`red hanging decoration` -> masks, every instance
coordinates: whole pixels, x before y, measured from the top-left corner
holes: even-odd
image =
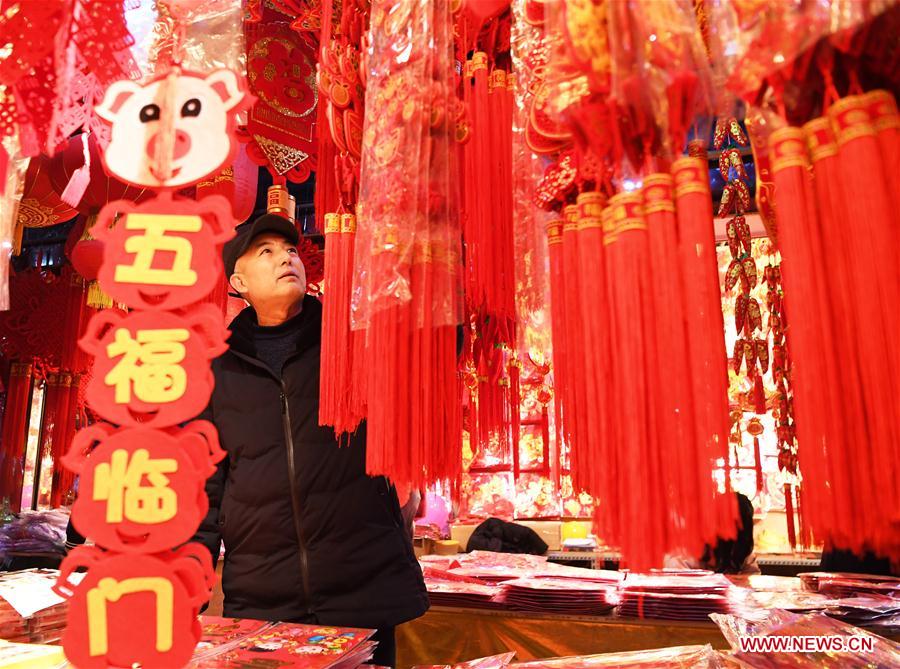
[[[455,480],[461,468],[456,333],[460,310],[457,266],[459,262],[458,199],[454,182],[456,121],[452,61],[452,25],[448,3],[442,1],[420,5],[403,5],[407,11],[389,16],[386,5],[372,7],[369,72],[378,74],[367,79],[366,113],[356,242],[354,294],[359,291],[350,316],[355,329],[366,329],[367,419],[367,469],[370,474],[388,474],[400,484],[422,485],[435,480]],[[399,34],[410,52],[408,60],[395,58]]]
[[[674,161],[670,170],[674,180],[678,236],[678,261],[682,291],[685,298],[684,324],[688,334],[687,343],[691,385],[694,407],[694,430],[697,446],[695,464],[699,481],[706,479],[717,460],[724,459],[726,466],[726,488],[730,488],[727,447],[729,430],[727,358],[723,334],[724,330],[712,218],[712,201],[705,162],[699,158],[688,157]],[[720,537],[732,536],[735,527],[736,507],[732,496],[716,497],[719,503],[713,504],[711,528],[718,529]]]
[[[33,368],[30,362],[13,362],[10,366],[9,382],[6,389],[6,400],[3,417],[2,432],[0,436],[0,490],[2,490],[2,499],[9,501],[12,511],[20,512],[22,486],[23,482],[26,438],[26,430],[29,414],[29,402]]]
[[[897,376],[898,353],[888,333],[897,331],[897,273],[892,260],[897,234],[889,222],[890,182],[882,162],[881,142],[865,97],[851,96],[832,104],[826,117],[809,122],[803,130],[788,127],[773,133],[770,142],[786,293],[792,312],[805,318],[792,317],[790,357],[794,364],[797,438],[804,466],[803,507],[807,527],[815,537],[852,550],[871,550],[888,556],[897,552],[896,512],[900,492],[897,482]],[[809,182],[807,143],[813,160],[815,182]],[[782,366],[783,351],[773,351],[773,365]],[[875,179],[863,175],[871,166]]]

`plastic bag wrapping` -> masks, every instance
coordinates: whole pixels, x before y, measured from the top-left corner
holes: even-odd
[[[24,191],[25,180],[29,159],[19,154],[19,144],[17,136],[11,135],[1,138],[2,148],[10,158],[7,166],[6,177],[6,182],[0,196],[0,311],[5,311],[10,309],[9,286],[9,268],[13,245],[13,238],[19,203]]]
[[[530,661],[511,665],[517,669],[568,669],[619,668],[634,667],[646,669],[715,669],[725,666],[717,652],[708,645],[681,646],[648,650],[553,658]]]
[[[508,666],[515,656],[515,651],[476,659],[451,665],[418,665],[413,667],[413,669],[502,669]]]
[[[551,351],[548,322],[549,316],[549,294],[547,240],[545,231],[547,221],[552,214],[540,211],[534,204],[535,188],[544,170],[543,160],[529,148],[526,138],[526,130],[536,77],[532,62],[526,56],[541,39],[541,29],[526,22],[524,18],[526,0],[515,0],[512,5],[513,18],[511,48],[514,77],[513,138],[513,228],[515,255],[516,310],[520,326],[517,330],[520,355],[531,354],[534,359],[543,358],[550,359]]]
[[[735,658],[744,666],[756,669],[800,669],[830,667],[845,669],[900,666],[900,644],[874,634],[865,630],[834,619],[822,613],[797,614],[774,608],[765,619],[756,623],[730,614],[711,614],[710,618],[718,625],[732,649]],[[747,637],[818,637],[831,640],[842,637],[844,641],[851,637],[866,639],[872,643],[872,650],[853,651],[845,647],[839,651],[800,652],[768,651],[745,652],[741,650],[740,640]]]
[[[697,117],[707,114],[713,109],[714,99],[711,67],[692,3],[687,0],[659,0],[650,3],[631,0],[630,5],[634,35],[633,45],[640,45],[638,56],[641,69],[641,77],[650,93],[651,103],[650,111],[661,134],[662,153],[670,161],[682,153],[688,128]]]
[[[357,252],[351,311],[352,329],[365,329],[374,313],[413,301],[415,322],[420,328],[429,317],[431,326],[454,325],[460,321],[458,205],[455,180],[449,177],[455,170],[455,97],[452,87],[452,39],[445,20],[434,21],[434,14],[447,11],[447,4],[414,0],[386,1],[373,3],[371,41],[368,57],[367,89],[356,246]]]
[[[155,6],[158,10],[155,25],[136,45],[133,51],[143,73],[147,75],[162,71],[171,64],[176,37],[175,18],[171,9],[173,4],[177,5],[184,32],[181,46],[183,67],[190,70],[204,72],[219,68],[229,68],[241,73],[246,73],[246,60],[242,24],[243,17],[241,0],[199,0],[194,3],[175,3],[162,0],[151,5],[147,0],[142,0],[140,12],[143,16],[136,23],[144,24],[146,14]],[[184,4],[194,6],[180,7]]]
[[[710,28],[710,48],[713,59],[727,76],[722,83],[733,92],[747,99],[753,98],[767,77],[793,64],[796,59],[820,39],[830,35],[840,44],[842,37],[866,21],[877,16],[896,4],[896,0],[871,0],[867,3],[856,0],[830,0],[826,2],[815,2],[808,0],[784,0],[774,3],[764,3],[764,8],[756,0],[710,0],[706,3]]]

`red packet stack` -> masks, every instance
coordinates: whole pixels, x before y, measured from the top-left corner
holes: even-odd
[[[24,570],[0,575],[0,638],[13,642],[32,643],[49,643],[58,641],[65,626],[67,607],[66,602],[50,590],[58,577],[57,570]]]
[[[810,572],[798,575],[805,589],[837,597],[850,597],[857,594],[870,594],[881,595],[900,599],[900,578],[888,576],[834,572]]]
[[[729,603],[728,594],[731,584],[722,574],[694,575],[680,575],[672,573],[667,575],[627,574],[620,588],[618,614],[625,617],[654,618],[680,620],[707,620],[709,613],[723,613],[729,611]]]
[[[451,665],[416,665],[412,669],[502,669],[508,666],[515,656],[515,651],[476,659]]]
[[[503,583],[504,592],[503,599],[510,608],[539,612],[547,612],[590,615],[608,612],[614,607],[607,596],[615,589],[600,582],[565,578],[521,578]]]
[[[502,586],[475,583],[464,580],[444,580],[426,576],[426,585],[432,606],[456,606],[474,608],[505,608],[499,598],[504,590]]]
[[[285,669],[354,669],[371,658],[377,643],[370,640],[375,630],[282,623],[267,623],[259,621],[203,617],[204,629],[203,639],[190,666],[194,669],[239,669],[263,666],[275,666]]]
[[[643,669],[714,669],[722,666],[720,656],[708,645],[703,646],[697,645],[646,650],[544,659],[511,665],[517,669],[591,669],[595,668],[612,669],[638,668]]]

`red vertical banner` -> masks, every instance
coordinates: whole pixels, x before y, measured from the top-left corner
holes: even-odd
[[[228,201],[218,194],[196,201],[174,197],[173,190],[196,183],[227,166],[235,155],[234,114],[247,103],[243,82],[231,70],[217,70],[206,75],[175,69],[147,83],[117,82],[110,87],[97,113],[111,124],[111,141],[102,158],[108,172],[127,182],[161,191],[157,197],[140,203],[112,201],[100,212],[94,231],[104,250],[98,276],[103,291],[129,308],[128,313],[108,310],[94,314],[79,341],[80,348],[94,357],[93,373],[85,391],[87,404],[106,421],[79,430],[62,460],[67,468],[80,476],[79,493],[72,510],[72,525],[96,545],[77,549],[65,559],[55,591],[71,600],[63,644],[67,658],[81,669],[115,666],[180,667],[188,663],[201,634],[197,616],[214,583],[211,556],[204,546],[188,543],[209,508],[203,485],[224,456],[212,423],[193,419],[208,405],[213,387],[210,361],[227,348],[222,310],[207,301],[222,281],[221,247],[233,234],[234,221]],[[88,570],[79,585],[69,578],[78,569]],[[145,141],[144,151],[134,151],[135,137]]]
[[[10,375],[7,391],[6,404],[3,416],[2,435],[0,439],[0,488],[3,498],[8,499],[13,511],[19,512],[23,480],[26,434],[29,409],[28,403],[32,377],[32,364],[24,362],[12,362],[10,370]]]

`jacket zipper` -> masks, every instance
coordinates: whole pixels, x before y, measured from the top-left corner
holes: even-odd
[[[296,482],[296,472],[291,423],[284,382],[281,380],[281,395],[283,427],[287,452],[288,471],[291,484],[290,489],[294,525],[298,543],[302,583],[307,604],[307,614],[312,616],[311,591],[309,582],[308,557],[306,546],[301,532],[299,501],[297,497]]]
[[[299,551],[302,584],[307,607],[307,615],[314,615],[311,599],[311,591],[309,577],[307,549],[302,535],[300,519],[300,506],[296,488],[296,471],[291,424],[287,401],[284,379],[274,374],[270,368],[260,361],[239,351],[230,350],[236,356],[266,371],[279,383],[281,391],[280,395],[283,429],[286,444],[293,520]],[[298,355],[294,353],[285,360],[284,365]]]

